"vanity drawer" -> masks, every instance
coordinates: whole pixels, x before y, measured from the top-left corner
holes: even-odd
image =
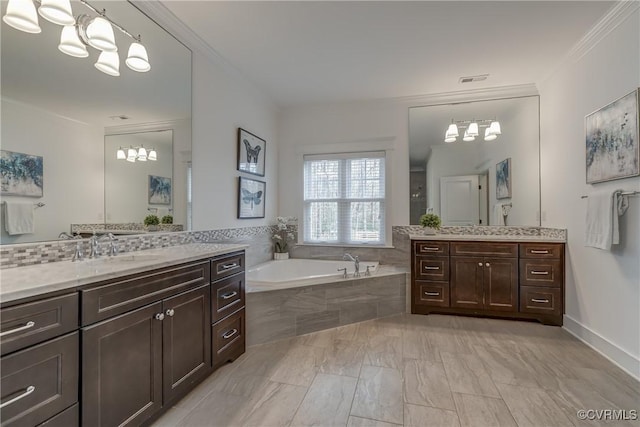
[[[245,306],[245,276],[243,272],[216,282],[212,284],[212,323],[215,323],[232,313]]]
[[[450,250],[452,256],[480,256],[503,257],[512,257],[514,258],[518,256],[518,243],[486,242],[451,242],[451,246]]]
[[[449,253],[449,242],[431,241],[414,241],[414,251],[415,255],[426,255],[447,256]]]
[[[415,281],[414,302],[417,305],[423,305],[443,307],[450,307],[449,291],[450,291],[448,282],[439,282],[419,281]]]
[[[534,313],[556,315],[562,315],[563,311],[562,296],[561,289],[553,288],[522,286],[520,289],[520,311],[526,313]]]
[[[212,326],[213,362],[214,367],[218,366],[228,361],[234,360],[239,356],[245,352],[245,310],[241,309],[227,318]]]
[[[416,261],[414,266],[415,270],[415,277],[419,279],[423,279],[439,281],[449,281],[449,257],[437,257],[415,256]]]
[[[71,407],[56,415],[43,423],[38,425],[38,427],[75,427],[80,425],[79,416],[79,404],[76,403]]]
[[[47,420],[77,402],[78,398],[79,363],[79,333],[70,334],[3,357],[0,361],[2,376],[0,381],[1,401],[4,406],[0,413],[3,426],[34,426]]]
[[[72,331],[78,329],[78,293],[66,295],[18,305],[0,310],[0,344],[1,354],[4,355],[23,348]]]
[[[226,255],[222,257],[211,260],[211,280],[214,281],[236,274],[245,270],[245,257],[243,252],[230,255]]]
[[[563,244],[537,243],[521,243],[519,250],[521,258],[534,258],[557,259],[561,259],[563,250]]]
[[[152,272],[139,274],[105,283],[97,287],[81,291],[82,305],[82,327],[132,310],[184,291],[198,287],[209,283],[209,260],[201,262],[158,270]]]
[[[520,282],[521,286],[536,286],[561,287],[563,283],[563,274],[562,263],[560,260],[526,259],[520,259]]]

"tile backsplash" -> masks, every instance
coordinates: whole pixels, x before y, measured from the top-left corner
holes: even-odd
[[[247,265],[251,266],[272,259],[273,245],[271,237],[275,226],[252,227],[184,232],[157,232],[117,236],[119,252],[129,252],[198,242],[247,244],[246,255]],[[392,226],[392,247],[367,247],[313,246],[307,245],[295,246],[290,251],[293,258],[338,259],[346,252],[359,256],[361,260],[378,261],[385,264],[408,266],[410,261],[410,242],[409,235],[420,235],[424,229],[420,226]],[[88,239],[81,240],[63,240],[0,246],[0,268],[9,268],[67,260],[71,259],[77,242],[82,242],[87,253]],[[537,227],[505,227],[497,226],[453,227],[445,226],[440,230],[440,234],[543,236],[556,239],[566,239],[566,230]],[[102,253],[106,253],[109,242],[103,239],[100,243]]]

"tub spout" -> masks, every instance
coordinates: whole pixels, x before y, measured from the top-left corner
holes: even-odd
[[[343,259],[353,261],[354,263],[354,268],[355,268],[353,277],[360,277],[359,266],[359,260],[358,256],[353,257],[351,254],[347,253],[343,254]]]

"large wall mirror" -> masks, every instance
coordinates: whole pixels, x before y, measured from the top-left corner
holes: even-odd
[[[443,225],[491,225],[540,226],[539,113],[539,96],[524,97],[452,104],[415,107],[409,109],[410,197],[410,224],[419,224],[420,216],[427,212],[433,212],[441,216]],[[479,124],[478,135],[473,141],[464,141],[464,132],[472,122]],[[500,133],[493,140],[484,140],[486,130],[496,120],[500,125]],[[445,135],[452,123],[457,125],[459,137],[445,141]]]
[[[43,165],[43,193],[41,197],[2,194],[2,202],[32,202],[36,208],[33,212],[34,233],[9,235],[4,228],[5,212],[2,208],[2,244],[54,240],[63,232],[69,232],[72,224],[103,224],[142,223],[148,213],[168,213],[174,217],[174,222],[188,229],[188,182],[191,160],[191,51],[130,3],[123,1],[88,1],[98,11],[104,9],[109,18],[135,36],[139,35],[148,53],[151,69],[147,72],[135,72],[125,65],[128,49],[133,40],[115,28],[114,33],[120,61],[119,76],[106,75],[95,67],[100,51],[88,46],[89,57],[77,58],[63,54],[59,49],[62,27],[39,17],[40,34],[31,34],[16,30],[2,22],[1,81],[2,151],[42,157]],[[129,148],[155,149],[156,160],[130,162],[116,157],[121,146],[126,152]],[[71,1],[73,15],[98,16],[81,2]],[[150,188],[164,191],[163,197],[150,197]],[[7,2],[2,1],[2,15],[6,13]],[[152,183],[150,177],[165,178]]]

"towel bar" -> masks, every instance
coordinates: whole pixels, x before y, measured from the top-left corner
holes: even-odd
[[[625,196],[632,196],[640,194],[640,191],[626,191],[619,194]],[[581,198],[584,199],[590,197],[587,195],[582,195]]]

